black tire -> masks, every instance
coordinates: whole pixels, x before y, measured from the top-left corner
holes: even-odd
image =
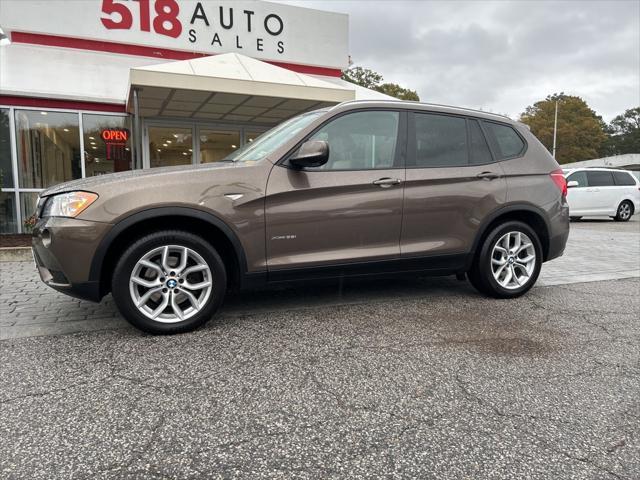
[[[582,218],[582,216],[571,216],[570,219],[570,221],[580,221]]]
[[[200,237],[188,232],[173,230],[166,230],[152,233],[137,240],[127,248],[117,262],[112,279],[112,294],[119,310],[128,322],[142,331],[153,334],[173,334],[191,331],[199,327],[212,318],[222,303],[227,287],[227,275],[224,264],[218,253],[210,244]],[[166,245],[175,245],[188,248],[197,253],[205,262],[211,272],[212,280],[212,288],[208,298],[200,310],[188,318],[170,323],[165,323],[149,318],[138,309],[135,304],[130,292],[130,280],[134,267],[143,256],[155,248],[162,247]]]
[[[623,200],[618,207],[617,212],[615,217],[613,217],[615,221],[622,222],[628,222],[634,213],[634,208],[633,203],[627,200]]]
[[[493,228],[485,238],[478,251],[468,274],[470,282],[480,293],[496,298],[515,298],[521,296],[533,287],[540,273],[543,256],[541,243],[537,234],[529,225],[518,221],[508,221]],[[514,289],[508,289],[500,285],[493,276],[491,265],[493,247],[503,235],[509,232],[519,232],[527,235],[532,241],[536,256],[533,270],[527,282],[521,287]]]

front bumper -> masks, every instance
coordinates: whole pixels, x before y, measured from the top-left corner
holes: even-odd
[[[32,248],[35,262],[42,280],[47,285],[66,294],[79,298],[99,302],[102,298],[99,279],[90,278],[90,269],[96,249],[105,234],[111,229],[112,225],[107,223],[95,222],[72,218],[51,217],[39,219],[33,231],[32,240]]]

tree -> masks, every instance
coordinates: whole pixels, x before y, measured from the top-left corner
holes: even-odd
[[[385,83],[373,88],[376,90],[387,95],[403,100],[420,101],[419,97],[416,91],[404,88],[396,84],[392,83]]]
[[[379,85],[383,81],[383,77],[375,71],[357,66],[359,67],[352,67],[342,72],[341,78],[347,81],[361,86],[365,88],[373,89]]]
[[[616,116],[606,128],[606,131],[609,136],[602,149],[602,155],[607,156],[618,155],[630,153],[640,153],[640,107],[630,109],[626,110],[623,114]]]
[[[529,126],[532,132],[545,146],[548,150],[552,152],[555,108],[556,100],[558,103],[558,117],[556,159],[561,164],[590,159],[598,158],[607,137],[605,132],[606,124],[588,105],[584,100],[577,96],[566,95],[561,93],[547,96],[546,100],[538,101],[532,106],[527,107],[520,117],[521,121]]]
[[[352,67],[342,73],[341,78],[347,81],[369,89],[371,89],[402,100],[412,100],[419,101],[419,97],[416,91],[405,88],[397,84],[391,83],[382,83],[384,79],[382,75],[372,70],[361,67]]]

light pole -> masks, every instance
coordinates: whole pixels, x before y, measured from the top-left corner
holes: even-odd
[[[558,102],[556,99],[555,106],[555,116],[554,121],[553,142],[553,148],[552,155],[555,160],[556,152],[556,143],[557,129],[558,109]]]

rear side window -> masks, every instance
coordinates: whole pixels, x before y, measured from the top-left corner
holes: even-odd
[[[589,186],[593,187],[598,186],[613,186],[614,182],[612,173],[608,171],[588,171],[587,174],[588,182]]]
[[[524,142],[512,127],[505,125],[485,121],[483,123],[485,127],[495,139],[496,146],[498,150],[497,155],[500,160],[514,157],[520,155],[523,151],[525,146]]]
[[[630,173],[614,171],[612,172],[614,179],[616,185],[625,186],[635,186],[636,182]]]
[[[474,120],[469,120],[468,125],[469,125],[471,149],[470,156],[470,163],[475,165],[491,163],[493,159],[487,143],[478,121]]]
[[[442,167],[465,166],[469,163],[468,154],[466,120],[462,118],[443,115],[415,113],[415,161],[417,167]]]
[[[582,171],[579,171],[572,174],[567,178],[567,182],[573,181],[577,181],[578,183],[578,187],[584,187],[588,186],[588,184],[586,172]]]

